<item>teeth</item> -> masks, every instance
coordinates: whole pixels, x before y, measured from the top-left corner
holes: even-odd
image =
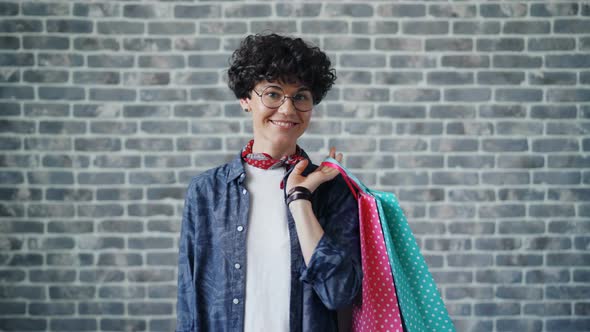
[[[295,124],[291,122],[277,121],[271,121],[272,123],[281,127],[287,128],[292,127],[295,125]]]

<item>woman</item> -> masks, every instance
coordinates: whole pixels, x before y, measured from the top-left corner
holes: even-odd
[[[253,125],[253,138],[233,161],[192,178],[186,194],[180,238],[178,284],[177,331],[338,331],[336,310],[350,304],[360,290],[362,274],[361,270],[357,205],[348,188],[336,170],[313,165],[306,154],[296,143],[309,125],[314,106],[319,103],[333,84],[336,77],[327,56],[316,47],[309,46],[302,39],[270,34],[247,36],[233,55],[228,73],[229,83],[245,112],[251,114]],[[340,161],[343,156],[331,148],[330,155]]]

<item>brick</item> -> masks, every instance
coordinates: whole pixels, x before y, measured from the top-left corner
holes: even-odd
[[[373,88],[358,88],[354,89],[345,89],[343,92],[343,99],[349,101],[376,101],[374,102],[389,101],[389,89]]]
[[[47,226],[48,233],[61,233],[78,234],[89,233],[93,232],[93,226],[92,222],[86,221],[69,221],[65,222],[61,221],[50,221]]]
[[[78,304],[78,312],[82,315],[95,315],[99,316],[106,315],[121,315],[124,311],[124,304],[116,302],[82,302]]]
[[[144,286],[128,286],[124,287],[120,286],[103,286],[99,288],[99,297],[102,299],[133,299],[144,298],[146,293]]]
[[[49,286],[49,294],[51,299],[61,299],[80,300],[84,300],[93,298],[96,290],[94,286]]]
[[[590,158],[582,156],[576,155],[566,155],[562,156],[548,156],[548,166],[552,168],[587,168],[590,163]]]
[[[573,172],[569,171],[567,172],[563,171],[557,172],[551,172],[537,172],[533,173],[533,183],[538,184],[550,184],[573,185],[580,184],[581,180],[581,176],[579,172]]]
[[[465,88],[459,89],[444,89],[444,99],[448,101],[460,101],[469,102],[486,101],[490,99],[491,93],[489,89]]]
[[[145,282],[149,283],[154,282],[163,282],[167,281],[169,282],[175,280],[175,276],[173,270],[167,269],[161,269],[157,270],[149,269],[143,270],[135,270],[128,272],[127,277],[129,281],[134,282]]]
[[[225,21],[221,22],[199,22],[199,31],[203,34],[220,34],[224,35],[229,34],[241,34],[245,31],[247,31],[247,24],[243,22],[228,22]]]
[[[90,125],[90,132],[97,134],[111,134],[126,135],[133,134],[137,132],[137,124],[132,122],[127,122],[97,121],[93,121]],[[113,158],[117,158],[115,155]]]
[[[523,135],[527,136],[538,135],[542,135],[543,131],[543,126],[541,123],[523,122],[513,122],[501,121],[497,123],[497,135]]]
[[[562,54],[558,56],[554,55],[547,55],[545,58],[545,63],[548,68],[585,68],[590,67],[590,60],[587,56],[580,54],[581,55],[575,54]]]
[[[541,332],[543,324],[542,320],[534,320],[529,318],[524,319],[499,319],[497,322],[497,331],[512,331],[516,329],[520,331]]]
[[[371,42],[369,38],[340,37],[325,37],[324,40],[324,49],[329,51],[336,50],[367,50],[370,48]]]
[[[477,5],[468,5],[452,3],[450,4],[430,4],[428,7],[428,15],[435,17],[439,17],[452,19],[457,18],[471,18],[477,15]]]
[[[589,20],[585,19],[556,19],[554,22],[554,29],[553,27],[555,33],[574,34],[581,34],[590,32],[590,25],[588,24]]]
[[[509,18],[519,17],[526,16],[527,12],[527,5],[523,3],[510,3],[506,4],[480,4],[480,15],[483,17]]]
[[[75,16],[96,17],[108,17],[119,16],[121,15],[120,4],[116,3],[75,3],[73,12]]]
[[[352,24],[352,33],[357,34],[394,34],[398,32],[399,28],[398,22],[392,21],[382,21],[378,20],[364,21],[357,21],[355,20]],[[411,40],[415,43],[419,43],[421,46],[421,40],[414,38],[407,40]],[[376,38],[376,48],[378,48],[377,45],[385,42],[380,42],[381,38]],[[383,39],[387,40],[390,38],[385,38]]]
[[[349,24],[347,21],[337,20],[315,20],[311,21],[302,21],[301,24],[303,33],[324,34],[345,34],[349,32]]]
[[[168,18],[172,16],[172,9],[170,5],[166,4],[144,5],[128,4],[130,5],[124,5],[123,10],[123,16],[131,18],[144,18],[142,19],[151,18]]]
[[[89,99],[99,101],[135,101],[137,97],[136,91],[131,89],[125,89],[117,88],[119,89],[111,88],[90,88],[89,91]]]
[[[500,33],[501,27],[500,22],[480,21],[473,22],[465,21],[460,21],[458,22],[452,22],[453,33],[461,35],[462,34],[483,34],[481,35],[491,34],[495,35]]]
[[[546,331],[551,332],[568,331],[577,332],[581,332],[587,329],[590,324],[590,319],[578,318],[580,319],[572,318],[570,319],[554,319],[546,321]]]
[[[574,16],[578,14],[579,10],[579,5],[576,3],[553,3],[549,4],[531,4],[530,9],[530,16],[544,17],[565,16]]]
[[[490,287],[474,287],[466,286],[462,285],[461,287],[446,287],[445,299],[455,300],[464,299],[476,299],[480,300],[485,299],[491,299],[493,296],[493,289]]]
[[[526,139],[492,138],[482,140],[482,150],[489,152],[497,152],[504,151],[502,152],[511,151],[515,152],[522,151],[528,151],[528,142]]]
[[[119,283],[125,280],[125,273],[120,270],[106,269],[102,269],[90,270],[84,270],[80,271],[80,281],[90,283]],[[120,314],[123,312],[119,312],[115,314]]]
[[[70,19],[62,19],[56,20],[50,19],[46,21],[46,26],[47,32],[68,33],[77,33],[75,34],[84,33],[93,33],[93,23],[89,21],[84,20]]]
[[[427,75],[427,83],[431,85],[458,85],[473,84],[474,80],[474,76],[473,73],[459,72],[428,72]]]
[[[96,23],[96,30],[99,34],[116,35],[132,35],[143,34],[145,31],[145,24],[141,22],[121,21],[101,21]]]
[[[129,253],[99,253],[97,264],[100,266],[140,266],[143,260],[141,254]]]
[[[542,58],[537,56],[519,55],[493,55],[493,66],[501,68],[537,68],[541,67],[542,63]]]
[[[195,34],[196,30],[195,24],[191,22],[148,22],[148,33],[151,35],[159,35],[157,34],[166,35],[181,35],[186,34],[188,35]]]
[[[308,3],[275,3],[277,15],[281,17],[316,17],[320,15],[322,4]]]
[[[150,204],[128,204],[128,215],[131,216],[143,217],[158,216],[172,216],[174,213],[174,207],[170,204]]]
[[[548,85],[575,85],[577,81],[575,73],[569,73],[547,72],[541,72],[537,73],[528,73],[528,79],[531,84]]]
[[[528,40],[527,49],[530,51],[558,51],[575,50],[575,39],[571,38],[529,38]]]
[[[52,330],[67,331],[92,331],[97,329],[97,324],[96,319],[92,318],[82,318],[60,319],[54,319],[56,318],[50,320],[50,327]]]
[[[480,122],[482,123],[465,121],[466,122],[452,122],[447,124],[447,134],[458,135],[481,135],[483,136],[490,135],[494,132],[494,128],[492,124],[488,122]]]
[[[428,56],[413,55],[409,56],[403,55],[399,55],[397,56],[391,56],[389,60],[390,66],[393,68],[434,68],[436,65],[436,60],[434,57]]]
[[[466,38],[438,38],[434,39],[425,39],[425,50],[428,51],[456,51],[454,52],[471,51],[473,48],[473,40]]]
[[[504,204],[502,205],[483,205],[478,207],[478,213],[481,218],[508,218],[525,217],[525,206],[516,204]]]
[[[224,12],[224,16],[232,18],[233,17],[245,18],[254,17],[265,17],[271,15],[271,9],[270,5],[266,4],[242,4],[238,5],[230,5],[225,7]]]
[[[506,21],[503,26],[503,33],[508,34],[517,34],[521,35],[526,34],[546,34],[550,32],[550,22],[542,21],[525,21],[527,22],[519,21]]]
[[[385,56],[381,55],[359,54],[349,54],[347,55],[343,55],[340,60],[340,64],[344,67],[384,67],[386,62]]]
[[[177,292],[177,287],[174,285],[157,285],[153,286],[148,287],[148,298],[163,299],[172,299],[176,298]]]
[[[545,224],[542,222],[522,222],[502,221],[498,228],[499,234],[528,234],[526,235],[535,234],[539,234],[545,232]]]
[[[402,32],[406,34],[413,35],[430,35],[447,34],[449,31],[449,23],[442,21],[434,22],[436,21],[406,21],[402,23]]]
[[[39,66],[43,67],[47,66],[56,67],[73,67],[82,66],[84,62],[83,57],[77,54],[69,54],[53,53],[49,54],[45,53],[39,53],[37,62]]]
[[[220,6],[216,5],[175,5],[174,8],[174,16],[178,18],[217,18],[221,16],[221,10]]]
[[[501,266],[518,266],[522,267],[527,266],[539,266],[543,264],[543,255],[521,254],[501,254],[496,256],[496,265]]]
[[[384,5],[378,5],[377,10],[379,16],[390,17],[421,17],[425,16],[426,10],[426,6],[419,4],[388,4]]]
[[[35,32],[41,32],[43,29],[43,25],[41,20],[25,19],[3,19],[0,23],[0,32],[5,33],[12,33]]]
[[[172,49],[172,43],[171,39],[150,37],[151,38],[123,38],[123,49],[131,51],[142,51],[157,52],[168,51]]]
[[[395,38],[388,37],[384,38],[376,38],[375,43],[375,48],[378,50],[401,51],[420,51],[424,48],[422,47],[423,42],[419,39],[415,38]]]
[[[430,89],[402,88],[394,90],[392,99],[398,102],[419,102],[436,101],[440,101],[441,97],[441,92],[437,89]]]
[[[523,279],[522,271],[514,270],[480,270],[476,272],[476,281],[479,283],[504,284],[514,284],[521,283]]]
[[[538,303],[529,303],[524,305],[523,312],[525,314],[539,316],[570,316],[572,311],[571,308],[571,304],[567,303],[552,303],[548,304]]]
[[[22,302],[16,302],[13,300],[9,301],[0,301],[0,306],[3,310],[2,315],[19,315],[24,316],[26,313],[26,303]],[[0,323],[0,328],[2,328],[2,323]]]
[[[19,12],[19,7],[18,3],[4,2],[6,3],[0,3],[0,14],[3,16],[14,16],[18,14]]]
[[[498,199],[504,201],[508,200],[529,201],[540,201],[544,200],[545,195],[544,191],[531,189],[500,189],[498,195]]]
[[[583,266],[581,267],[588,266],[590,260],[590,254],[564,253],[557,253],[553,254],[547,254],[547,266]]]
[[[547,299],[555,299],[584,300],[588,298],[590,294],[590,287],[586,286],[546,286],[546,295]]]
[[[571,217],[575,215],[575,211],[573,206],[552,204],[546,204],[544,205],[531,205],[529,208],[529,215],[535,217],[557,217],[561,216],[566,217]]]
[[[524,50],[524,38],[505,38],[489,39],[485,39],[477,39],[477,51],[487,52],[508,51],[520,52]]]
[[[353,70],[342,71],[338,72],[338,78],[336,84],[371,84],[372,80],[372,75],[370,72]]]
[[[453,189],[449,189],[449,199],[452,201],[470,202],[487,201],[491,201],[495,200],[495,196],[493,191],[487,190],[475,190]]]
[[[24,331],[47,330],[47,319],[23,318],[3,318],[0,322],[0,329],[7,331]]]
[[[75,312],[75,303],[61,303],[29,303],[29,313],[34,316],[56,316],[73,315]]]
[[[51,237],[53,238],[35,239],[29,239],[27,243],[27,248],[34,250],[44,250],[42,251],[55,250],[70,249],[74,248],[75,243],[73,239],[68,237]]]
[[[463,139],[459,138],[457,139],[449,138],[447,139],[436,139],[432,140],[431,146],[431,150],[438,152],[447,152],[458,151],[462,152],[469,151],[478,151],[478,144],[477,140],[471,139]]]
[[[4,86],[0,86],[0,99],[33,99],[34,93],[32,87],[18,87]]]
[[[575,151],[579,151],[580,148],[577,139],[564,139],[548,138],[544,139],[536,139],[532,141],[532,150],[535,152],[547,153],[548,152],[560,152]]]
[[[20,39],[16,37],[6,36],[0,36],[0,49],[15,50],[19,48],[20,46]],[[8,56],[6,55],[1,55],[4,56]]]
[[[77,255],[71,254],[59,254],[47,254],[47,265],[68,266],[86,266],[94,264],[94,259],[92,254],[75,254]]]
[[[79,241],[78,248],[86,250],[118,249],[122,249],[126,246],[124,244],[124,239],[119,237],[104,237],[88,236],[83,237],[79,237]]]
[[[139,200],[143,199],[143,195],[141,189],[97,189],[96,193],[96,199],[100,201],[109,201],[130,200]]]
[[[475,118],[475,107],[471,106],[463,105],[431,105],[430,108],[430,117],[436,119],[453,119],[457,118],[464,119]]]
[[[104,318],[100,318],[100,326],[101,330],[112,331],[145,331],[147,322],[142,319],[122,319]]]
[[[549,89],[547,92],[547,100],[550,102],[579,102],[590,101],[590,89]]]
[[[526,286],[499,286],[496,290],[496,297],[502,299],[526,300],[529,301],[538,300],[536,301],[542,300],[543,296],[543,288],[535,288],[528,285]]]

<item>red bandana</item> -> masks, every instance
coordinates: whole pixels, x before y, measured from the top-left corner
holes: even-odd
[[[273,159],[269,154],[263,153],[253,153],[252,148],[255,140],[250,140],[248,144],[243,148],[241,156],[244,161],[250,165],[258,168],[265,169],[276,169],[282,167],[288,167],[292,166],[296,164],[301,160],[305,159],[302,155],[302,151],[299,146],[296,146],[296,150],[295,154],[289,156],[285,155],[280,159]],[[281,181],[281,190],[284,185]]]

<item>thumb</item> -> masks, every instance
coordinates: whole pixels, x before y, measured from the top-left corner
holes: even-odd
[[[292,172],[293,173],[294,173],[297,175],[301,175],[303,171],[304,171],[308,164],[308,160],[306,159],[304,159],[302,160],[296,164]]]

